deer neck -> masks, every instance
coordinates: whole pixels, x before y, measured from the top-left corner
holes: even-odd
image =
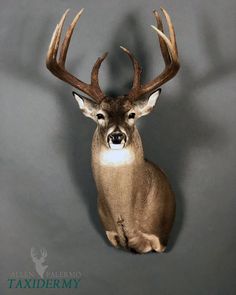
[[[137,129],[135,129],[132,138],[132,140],[127,147],[120,150],[111,150],[104,146],[99,135],[98,130],[96,130],[93,138],[92,149],[92,169],[99,196],[106,199],[110,202],[117,199],[117,195],[122,194],[122,201],[119,202],[121,206],[131,195],[135,195],[135,193],[145,180],[145,164],[141,139]]]
[[[96,130],[93,138],[92,151],[92,165],[93,173],[97,188],[99,197],[99,199],[106,203],[109,207],[113,215],[118,219],[117,212],[123,216],[127,216],[128,208],[132,208],[135,201],[135,195],[142,190],[143,185],[142,184],[145,180],[145,173],[143,149],[141,139],[137,129],[134,130],[132,140],[127,147],[120,150],[113,150],[109,149],[102,144],[98,131]]]

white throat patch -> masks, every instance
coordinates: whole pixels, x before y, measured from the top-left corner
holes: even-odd
[[[134,155],[132,151],[128,148],[124,148],[122,149],[116,149],[118,150],[112,149],[108,149],[101,151],[100,156],[100,161],[102,165],[109,166],[115,166],[126,165],[131,164],[134,160]]]

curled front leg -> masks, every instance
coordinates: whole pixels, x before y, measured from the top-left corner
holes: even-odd
[[[153,251],[160,253],[164,252],[166,248],[164,245],[162,245],[158,237],[152,234],[147,234],[140,232],[138,234],[134,236],[129,239],[128,244],[129,248],[133,250],[138,253],[147,253]]]
[[[118,239],[119,241],[118,234],[114,231],[106,231],[106,233],[107,237],[110,242],[114,247],[118,248],[119,246]]]

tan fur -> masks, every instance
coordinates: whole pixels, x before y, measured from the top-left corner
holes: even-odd
[[[145,253],[150,251],[163,252],[165,249],[174,218],[175,206],[174,197],[165,175],[158,167],[144,159],[141,140],[136,127],[132,137],[132,141],[129,146],[133,153],[135,159],[131,163],[114,166],[104,165],[101,161],[101,151],[107,148],[101,139],[98,129],[95,132],[92,145],[92,164],[93,172],[98,192],[98,207],[100,218],[109,240],[113,246],[119,246],[133,250],[139,253]]]

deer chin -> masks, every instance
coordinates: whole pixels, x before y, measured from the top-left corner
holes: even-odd
[[[99,156],[100,162],[102,165],[107,166],[113,167],[120,166],[128,165],[132,164],[135,158],[133,151],[128,147],[124,148],[116,149],[108,148],[110,149],[105,148],[102,150]]]
[[[109,144],[109,148],[113,150],[120,150],[124,148],[125,146],[125,142],[123,142],[119,144],[114,144],[110,142]]]

